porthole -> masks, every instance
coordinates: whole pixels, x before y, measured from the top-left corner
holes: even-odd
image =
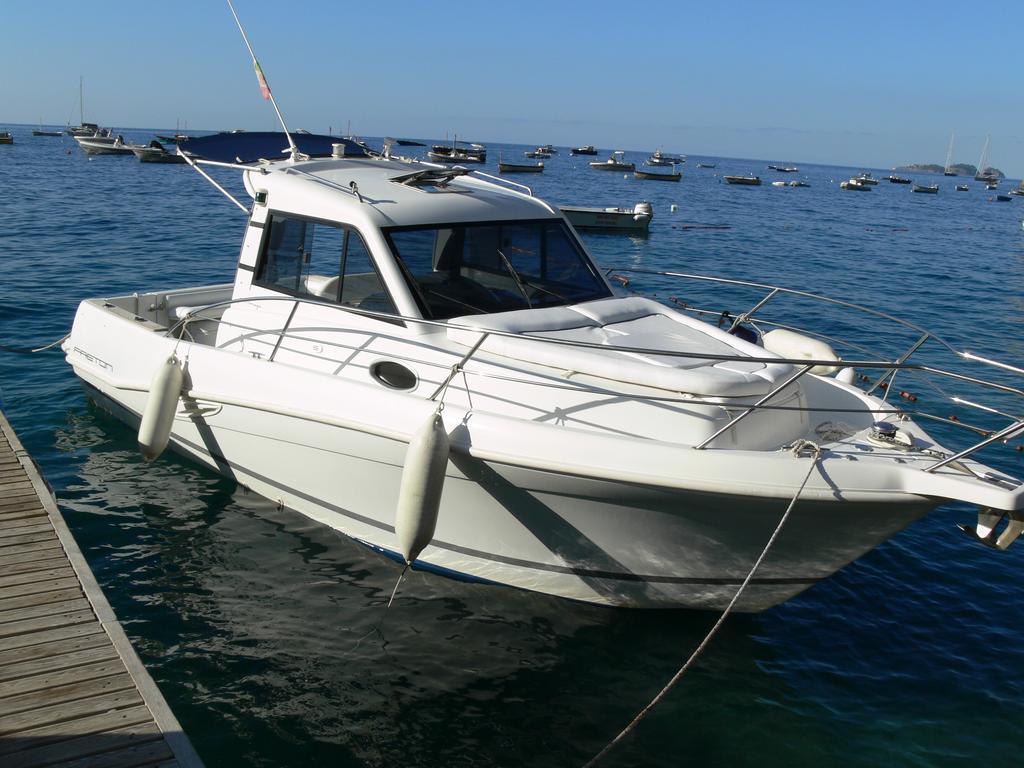
[[[370,366],[370,375],[378,382],[392,389],[405,390],[413,389],[417,385],[418,381],[415,373],[402,364],[392,361],[385,360],[376,362]]]

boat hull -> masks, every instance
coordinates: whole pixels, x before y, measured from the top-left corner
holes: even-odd
[[[474,411],[449,402],[443,414],[453,447],[447,467],[436,534],[417,564],[457,577],[501,584],[587,602],[621,607],[721,609],[729,602],[770,537],[811,463],[781,451],[696,451],[691,447],[614,434],[587,433],[583,444],[574,428]],[[82,306],[64,351],[97,403],[133,427],[139,426],[153,372],[173,351],[186,363],[187,383],[172,424],[169,446],[268,498],[394,557],[399,548],[393,525],[407,446],[415,430],[433,413],[434,404],[418,396],[396,394],[380,387],[244,354],[163,337],[130,315],[121,320],[87,302]],[[893,486],[865,493],[858,478],[843,476],[867,464],[834,458],[803,493],[772,550],[738,604],[738,611],[757,612],[785,601],[835,572],[929,511],[940,501]],[[856,493],[836,495],[839,487],[857,487]],[[558,447],[562,441],[580,448],[573,453]]]
[[[459,578],[500,584],[586,602],[622,607],[720,609],[729,602],[783,514],[788,501],[703,493],[536,469],[454,453],[448,464],[436,534],[417,564]],[[171,447],[264,496],[396,558],[398,549],[393,523],[406,445],[398,440],[248,407],[223,405],[214,418],[190,418],[180,409],[172,430]],[[756,613],[788,600],[826,577],[927,513],[935,504],[922,499],[913,504],[841,504],[812,501],[798,504],[773,549],[737,605],[737,610]],[[135,428],[147,393],[118,391],[84,375],[96,402]]]

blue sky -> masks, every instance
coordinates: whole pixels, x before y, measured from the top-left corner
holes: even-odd
[[[471,140],[641,149],[775,160],[887,167],[906,162],[943,162],[951,131],[957,134],[955,160],[977,164],[985,135],[992,134],[990,162],[1016,178],[1024,175],[1024,113],[1019,66],[1024,2],[777,2],[745,0],[697,3],[655,0],[635,4],[602,2],[424,2],[348,3],[335,0],[235,0],[289,126],[322,132],[350,127],[357,134],[440,138],[453,131]],[[185,0],[104,4],[86,13],[80,0],[51,0],[45,4],[5,0],[0,28],[0,123],[78,122],[78,76],[85,77],[86,119],[117,127],[173,128],[178,119],[197,129],[275,129],[272,108],[261,99],[245,48],[223,0]]]

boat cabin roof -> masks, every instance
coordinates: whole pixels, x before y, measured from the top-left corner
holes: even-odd
[[[269,208],[324,220],[353,221],[353,215],[378,227],[410,226],[461,222],[465,223],[548,218],[558,218],[559,214],[545,203],[522,192],[471,175],[464,169],[443,168],[428,164],[375,158],[324,158],[293,163],[278,162],[247,170],[246,185],[251,194],[265,193],[263,200]]]

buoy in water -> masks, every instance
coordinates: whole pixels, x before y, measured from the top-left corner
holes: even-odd
[[[450,447],[450,443],[439,412],[434,412],[427,421],[414,435],[407,450],[400,488],[396,514],[395,529],[399,550],[407,565],[411,565],[434,536]]]
[[[670,205],[670,211],[673,212],[677,212],[678,209],[678,205],[674,203]]]
[[[138,443],[143,456],[148,462],[156,459],[167,446],[184,378],[182,367],[176,355],[172,354],[156,371],[151,382],[148,400],[143,412],[138,434]]]

